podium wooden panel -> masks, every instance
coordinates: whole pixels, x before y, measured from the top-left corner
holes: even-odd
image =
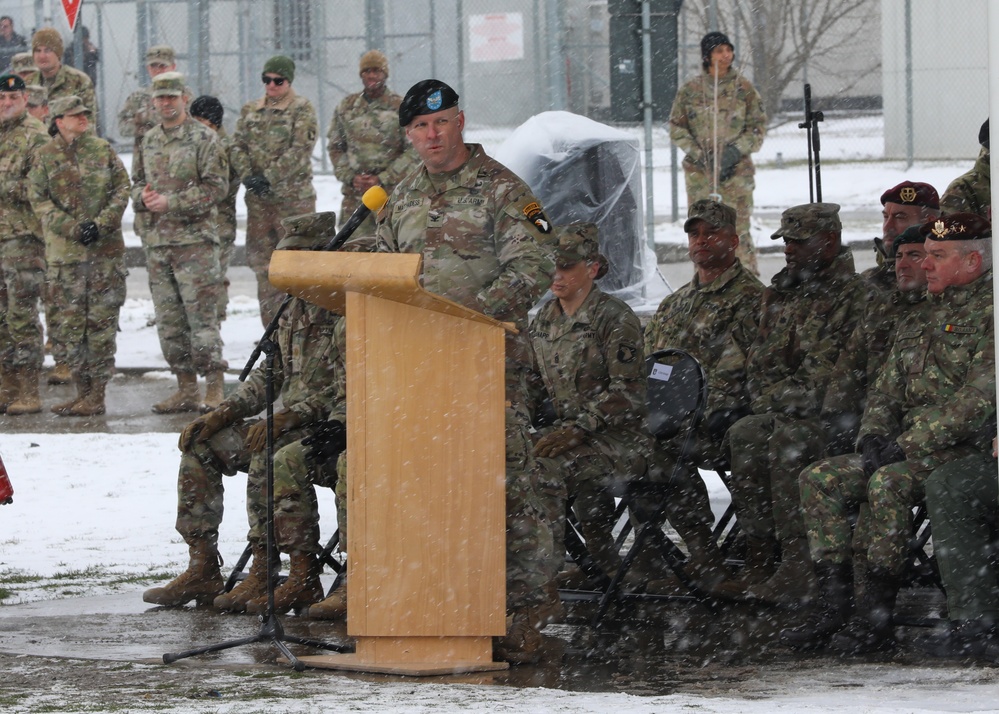
[[[347,317],[348,513],[348,632],[357,642],[355,654],[301,657],[312,667],[423,675],[502,669],[508,665],[492,662],[492,637],[505,633],[505,506],[504,333],[505,325],[424,290],[419,283],[421,256],[413,254],[369,254],[274,251],[269,278],[275,286]]]

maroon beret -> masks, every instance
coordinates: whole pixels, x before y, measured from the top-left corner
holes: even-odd
[[[953,213],[927,222],[919,229],[926,239],[938,241],[953,241],[987,239],[991,239],[991,225],[988,220],[976,214],[968,213]]]
[[[888,202],[905,205],[910,205],[935,209],[939,209],[939,197],[935,188],[927,183],[905,181],[883,193],[880,200],[883,206]]]

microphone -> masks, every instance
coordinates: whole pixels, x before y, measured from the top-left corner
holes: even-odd
[[[388,202],[388,195],[383,187],[376,185],[368,189],[362,196],[362,205],[358,207],[338,232],[327,243],[316,248],[316,250],[329,251],[336,251],[341,247],[367,217],[372,213],[377,213]]]

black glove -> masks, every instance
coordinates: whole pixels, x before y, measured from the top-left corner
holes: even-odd
[[[730,179],[735,173],[736,166],[742,157],[741,152],[732,143],[725,146],[720,158],[719,165],[719,182],[724,182]]]
[[[721,441],[729,428],[736,422],[752,413],[749,408],[744,406],[734,409],[722,409],[714,411],[708,415],[705,423],[705,427],[710,437],[716,441]]]
[[[265,196],[271,192],[271,185],[269,181],[265,176],[259,175],[252,175],[244,178],[243,183],[249,193],[259,196]]]
[[[345,450],[347,442],[346,426],[340,421],[332,420],[324,422],[318,426],[312,435],[302,440],[302,445],[306,447],[305,458],[317,464],[325,464],[335,460]]]
[[[88,220],[79,224],[79,242],[84,246],[88,246],[97,241],[100,237],[100,229],[94,221]]]
[[[870,478],[874,472],[883,466],[905,460],[904,452],[894,439],[878,435],[866,435],[861,442],[861,453],[865,477]]]

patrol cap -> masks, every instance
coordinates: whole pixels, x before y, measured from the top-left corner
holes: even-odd
[[[384,53],[378,50],[369,50],[362,55],[359,62],[359,72],[363,73],[367,69],[377,69],[383,71],[387,75],[389,70],[387,57]]]
[[[415,117],[436,112],[457,106],[459,102],[459,96],[448,84],[436,79],[427,79],[414,84],[406,94],[399,108],[399,124],[403,127],[408,126]]]
[[[35,107],[46,105],[48,102],[48,90],[43,86],[31,84],[33,85],[26,85],[27,99],[28,105]]]
[[[916,225],[907,228],[898,236],[893,240],[893,252],[897,253],[899,246],[907,244],[924,244],[925,238],[921,231],[922,226]]]
[[[175,63],[176,59],[175,52],[172,46],[165,45],[156,45],[149,48],[146,53],[145,58],[146,64],[162,63],[167,65]]]
[[[178,72],[173,71],[169,72],[165,72],[155,77],[152,84],[152,97],[169,96],[180,96],[184,94],[185,90],[185,83],[184,76]]]
[[[688,217],[683,226],[685,232],[689,231],[695,221],[701,220],[716,228],[727,226],[734,227],[736,222],[736,213],[735,209],[725,204],[708,199],[700,199],[691,205],[688,210]]]
[[[991,239],[991,225],[988,220],[976,214],[970,213],[954,213],[931,220],[921,226],[920,230],[925,239],[937,241],[957,241],[987,239]]]
[[[85,113],[91,113],[91,111],[78,96],[72,95],[54,99],[50,106],[50,119],[52,120],[64,116],[70,116]]]
[[[884,192],[881,197],[881,204],[884,205],[889,202],[898,204],[924,207],[932,209],[939,209],[939,197],[935,188],[930,184],[919,182],[913,182],[907,180]]]
[[[277,245],[278,250],[303,249],[307,250],[313,248],[325,239],[333,237],[336,233],[336,215],[334,211],[322,212],[296,215],[281,220],[281,224],[285,231],[285,235]]]
[[[842,227],[838,213],[840,206],[834,203],[811,203],[795,206],[785,210],[782,214],[780,228],[770,237],[775,240],[781,238],[797,241],[805,241],[824,231],[841,231]]]
[[[0,76],[0,92],[12,92],[25,91],[26,86],[22,78],[15,74],[4,74]]]
[[[556,265],[561,268],[568,268],[582,261],[590,262],[597,261],[601,265],[595,279],[603,277],[608,271],[609,265],[607,260],[599,251],[599,239],[597,226],[591,223],[581,222],[576,222],[571,224],[557,228],[558,242],[555,252]]]
[[[38,71],[33,59],[33,54],[28,52],[22,52],[14,55],[11,60],[11,69],[13,73],[19,74],[23,72],[34,72]]]

